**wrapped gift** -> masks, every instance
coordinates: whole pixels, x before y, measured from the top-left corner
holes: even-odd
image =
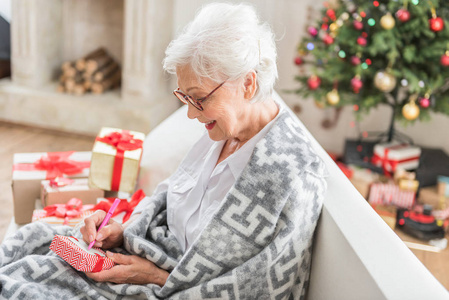
[[[444,195],[440,195],[438,192],[437,186],[432,186],[430,187],[420,188],[419,194],[418,197],[418,201],[419,203],[424,205],[425,204],[431,205],[435,210],[441,210],[446,208],[449,207],[449,197],[445,197]]]
[[[383,143],[381,144],[376,144],[374,147],[374,155],[372,159],[373,164],[383,168],[384,173],[394,172],[396,169],[400,168],[405,170],[409,170],[416,169],[419,165],[419,160],[421,152],[421,148],[411,145],[407,144],[389,143]]]
[[[84,178],[88,178],[91,155],[91,152],[72,152],[27,153],[20,153],[14,154],[14,158],[12,178],[12,187],[14,202],[14,212],[15,222],[19,224],[29,223],[31,221],[36,199],[40,197],[41,187],[41,181],[53,179],[57,177]]]
[[[379,174],[369,169],[363,168],[358,167],[353,165],[348,166],[352,171],[352,175],[350,179],[351,182],[354,186],[360,193],[365,199],[368,199],[370,187],[372,183],[377,182],[379,179]]]
[[[73,198],[65,204],[56,204],[44,207],[44,209],[38,209],[34,210],[32,218],[32,222],[38,221],[42,221],[49,224],[62,225],[67,225],[73,227],[95,212],[93,204],[83,205],[81,199]]]
[[[140,189],[134,193],[130,199],[120,199],[121,201],[112,214],[112,218],[116,221],[121,223],[125,223],[130,217],[134,209],[145,196],[145,194],[142,189]],[[108,212],[116,198],[112,197],[113,198],[102,198],[98,199],[98,203],[94,206],[93,211],[100,210],[104,210],[102,211]]]
[[[82,200],[84,204],[97,204],[97,198],[104,197],[104,191],[98,188],[93,188],[89,187],[87,178],[77,179],[73,179],[62,177],[58,177],[51,180],[45,180],[41,182],[41,199],[43,207],[55,204],[62,204],[66,203],[73,198],[78,198]]]
[[[370,191],[368,200],[370,204],[375,205],[394,205],[401,208],[410,208],[413,206],[415,199],[415,193],[411,191],[401,190],[397,184],[391,183],[373,183],[370,188]]]
[[[418,189],[419,185],[419,183],[417,180],[401,179],[400,179],[398,183],[400,189],[405,190],[411,191],[416,193]]]
[[[440,196],[449,197],[449,177],[447,176],[438,176],[437,179],[437,187],[438,193]]]
[[[118,191],[130,193],[134,191],[137,179],[142,151],[142,147],[145,136],[143,133],[105,127],[101,129],[93,148],[91,166],[89,178],[89,186],[96,187],[109,191]]]
[[[50,246],[50,249],[67,262],[74,268],[79,271],[86,272],[98,272],[112,268],[115,264],[111,259],[107,257],[104,251],[99,248],[94,248],[88,249],[88,245],[82,240],[80,240],[72,236],[68,237],[65,236],[55,235]]]

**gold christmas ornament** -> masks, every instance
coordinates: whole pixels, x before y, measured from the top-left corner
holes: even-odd
[[[387,13],[387,14],[383,16],[380,20],[380,23],[381,27],[385,29],[385,30],[389,30],[395,27],[395,20],[391,14],[392,13]]]
[[[418,105],[416,105],[415,101],[417,97],[416,95],[412,95],[410,98],[410,99],[409,103],[405,104],[402,109],[402,113],[404,117],[404,118],[410,121],[414,120],[419,117],[420,111]]]
[[[338,25],[334,22],[335,23],[331,23],[329,26],[329,30],[333,33],[335,33],[338,29]]]
[[[395,88],[397,80],[396,79],[392,74],[387,71],[380,71],[375,74],[374,80],[374,84],[377,88],[383,92],[389,92],[393,90]]]
[[[334,89],[332,90],[326,94],[326,98],[327,102],[331,105],[337,105],[339,103],[340,99],[340,97],[338,93],[337,89]]]

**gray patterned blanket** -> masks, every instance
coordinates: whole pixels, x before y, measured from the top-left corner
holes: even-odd
[[[66,227],[54,227],[41,223],[29,224],[3,242],[0,248],[0,299],[210,299],[300,299],[304,297],[309,275],[313,234],[318,220],[326,187],[324,164],[311,148],[301,128],[285,111],[266,135],[257,145],[249,163],[222,203],[212,220],[185,254],[166,225],[166,208],[165,193],[148,198],[147,208],[125,232],[124,248],[116,250],[144,257],[171,272],[165,286],[101,283],[95,282],[71,267],[48,248],[55,234],[80,236],[79,230]]]

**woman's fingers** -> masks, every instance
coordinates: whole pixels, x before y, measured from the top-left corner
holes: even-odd
[[[85,224],[80,230],[83,236],[83,240],[87,243],[89,244],[89,243],[97,238],[97,228],[98,228],[105,217],[106,216],[106,212],[99,210],[84,220],[84,224]]]

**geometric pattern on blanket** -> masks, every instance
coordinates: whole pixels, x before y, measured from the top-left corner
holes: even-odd
[[[78,228],[54,227],[38,222],[25,226],[0,246],[0,297],[26,299],[136,299],[136,297],[152,299],[302,299],[308,283],[313,236],[322,206],[323,197],[326,187],[324,164],[312,149],[300,126],[291,118],[288,112],[283,112],[265,137],[258,143],[250,160],[212,219],[187,251],[183,253],[174,235],[168,230],[166,220],[166,192],[146,199],[139,205],[146,205],[146,209],[140,216],[125,232],[125,247],[128,253],[147,258],[160,267],[170,271],[170,276],[164,286],[99,283],[92,281],[81,272],[75,270],[48,249],[54,234],[80,236]],[[123,248],[114,250],[124,252]]]

